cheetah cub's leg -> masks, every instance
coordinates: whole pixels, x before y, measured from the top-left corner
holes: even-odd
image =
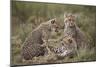
[[[48,45],[48,40],[50,36],[50,32],[49,32],[45,30],[42,31],[43,35],[42,33],[42,39],[44,43],[40,46],[47,48],[46,49],[46,54],[47,56],[50,52],[50,49],[48,47],[49,43]]]
[[[48,46],[49,46],[48,41],[45,41],[44,39],[44,44],[41,46],[45,46],[46,50],[47,50],[46,55],[49,55],[51,52]]]
[[[46,53],[44,54],[48,56],[51,52],[49,48],[48,40],[44,40],[43,38],[43,42],[44,42],[41,46],[46,48]]]

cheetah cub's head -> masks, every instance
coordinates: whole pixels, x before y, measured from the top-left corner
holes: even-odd
[[[66,46],[64,47],[68,46],[73,43],[73,38],[69,36],[65,36],[62,40],[61,42],[62,46]]]
[[[51,31],[58,32],[58,28],[60,27],[58,27],[56,18],[52,19],[51,18],[50,23]]]
[[[70,13],[71,14],[64,14],[64,21],[65,25],[66,25],[70,27],[74,27],[75,25],[75,19],[76,19],[75,15],[74,15]]]

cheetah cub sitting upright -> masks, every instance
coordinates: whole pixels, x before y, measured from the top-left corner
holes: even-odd
[[[47,51],[46,47],[42,45],[47,42],[48,42],[49,36],[50,38],[50,33],[53,31],[58,32],[58,28],[56,23],[56,19],[52,19],[48,21],[40,24],[37,28],[32,31],[26,39],[24,43],[23,44],[21,52],[22,58],[26,60],[30,60],[34,57],[42,56],[45,55],[45,54]]]
[[[70,13],[68,14],[64,14],[64,22],[65,26],[64,31],[64,35],[70,36],[75,39],[75,40],[77,44],[77,48],[79,49],[83,48],[87,48],[88,44],[87,45],[87,40],[85,35],[76,24],[76,16],[74,14]]]

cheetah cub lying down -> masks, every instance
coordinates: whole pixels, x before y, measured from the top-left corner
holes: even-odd
[[[77,46],[76,42],[73,38],[69,36],[65,36],[65,38],[64,36],[60,42],[57,42],[57,43],[56,47],[52,46],[49,46],[50,50],[58,57],[67,57],[67,56],[71,57],[75,55],[77,55]]]

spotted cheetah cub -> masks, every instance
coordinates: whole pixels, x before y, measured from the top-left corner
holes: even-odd
[[[73,38],[69,36],[64,36],[66,37],[63,37],[61,41],[57,43],[58,44],[54,47],[55,46],[49,46],[50,50],[55,53],[56,57],[64,57],[62,58],[67,57],[71,57],[75,55],[77,55],[77,46],[76,42]]]
[[[84,32],[80,30],[80,29],[76,24],[76,16],[74,14],[68,13],[70,14],[65,14],[64,17],[64,22],[65,26],[64,31],[64,35],[70,36],[75,39],[75,40],[77,44],[77,48],[80,49],[78,48],[82,49],[80,48],[86,48],[88,46],[86,37],[84,33],[82,33]]]
[[[58,28],[56,23],[56,19],[52,19],[48,21],[40,24],[37,28],[32,31],[26,39],[24,43],[23,44],[21,52],[22,58],[26,60],[30,60],[34,57],[42,56],[45,55],[45,54],[47,51],[46,47],[42,44],[47,43],[50,36],[50,33],[53,31],[58,32]]]

